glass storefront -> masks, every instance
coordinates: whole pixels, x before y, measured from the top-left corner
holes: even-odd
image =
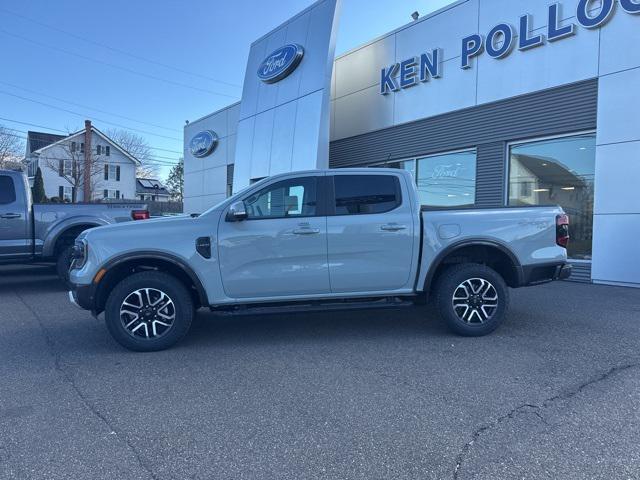
[[[560,205],[570,216],[571,225],[570,229],[571,239],[568,250],[569,258],[577,260],[591,260],[592,256],[594,188],[596,137],[594,133],[511,145],[509,151],[509,205],[514,206],[541,205]]]
[[[422,205],[433,207],[466,207],[475,205],[476,173],[476,164],[477,156],[475,150],[464,151],[430,156],[402,162],[400,167],[411,172],[416,181]]]

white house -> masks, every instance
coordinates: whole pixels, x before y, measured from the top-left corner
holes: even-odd
[[[28,166],[28,173],[31,183],[39,166],[41,170],[45,189],[45,195],[49,198],[57,197],[65,201],[76,202],[123,199],[134,200],[138,198],[137,192],[136,169],[141,163],[123,148],[95,127],[87,119],[84,129],[66,136],[30,131],[28,133],[26,159]],[[87,183],[84,178],[90,178]]]

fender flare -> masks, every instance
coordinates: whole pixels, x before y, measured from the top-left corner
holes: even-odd
[[[498,241],[491,239],[485,239],[479,238],[477,239],[467,239],[459,241],[449,245],[438,254],[435,258],[428,270],[422,285],[424,292],[428,292],[428,288],[431,286],[436,272],[446,257],[458,250],[469,247],[480,246],[496,248],[507,256],[511,261],[515,269],[516,277],[516,282],[518,286],[522,285],[524,280],[524,275],[522,266],[517,257],[508,246]]]
[[[46,233],[42,253],[44,257],[52,257],[54,254],[56,244],[61,235],[70,229],[82,225],[91,225],[90,229],[101,226],[110,225],[107,221],[99,218],[88,216],[84,216],[82,217],[76,217],[62,221],[54,226],[51,230]]]
[[[201,306],[206,307],[210,306],[205,288],[196,272],[190,267],[186,261],[179,257],[169,253],[157,251],[140,251],[120,255],[111,259],[99,268],[104,269],[108,272],[118,266],[131,261],[148,259],[165,261],[179,268],[182,272],[188,276],[195,286]],[[96,290],[99,289],[101,282],[96,285]]]

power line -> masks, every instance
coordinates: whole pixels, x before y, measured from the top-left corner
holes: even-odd
[[[85,118],[90,117],[89,115],[84,114],[53,105],[37,100],[26,97],[1,90],[0,89],[0,94],[2,94],[30,102],[45,106],[71,114]],[[183,141],[181,139],[151,132],[126,126],[95,117],[92,117],[97,121],[129,130],[138,132],[162,138],[179,141]]]
[[[45,23],[5,9],[0,7],[0,10],[12,15],[44,27],[70,36],[83,41],[115,52],[129,57],[176,71],[182,73],[205,79],[224,85],[236,88],[241,88],[242,86],[238,84],[228,82],[210,77],[199,73],[191,72],[187,70],[150,59],[101,43]]]
[[[51,130],[56,132],[60,132],[66,135],[70,133],[69,132],[62,130],[31,123],[14,120],[2,117],[0,117],[0,121],[1,120],[22,125],[29,126]],[[162,151],[172,153],[183,154],[183,151],[178,151],[149,146],[150,149],[158,151]],[[4,127],[10,130],[19,131],[21,130],[10,129],[12,128]],[[23,133],[27,133],[29,132],[20,131]]]
[[[7,31],[3,29],[0,29],[0,33],[37,45],[41,47],[56,51],[80,58],[90,62],[92,62],[118,69],[129,73],[163,82],[174,85],[218,96],[225,97],[237,100],[239,96],[230,95],[178,82],[135,70],[110,63],[63,49],[42,43]]]
[[[158,156],[151,156],[145,159],[148,163],[153,163],[162,166],[173,166],[179,163],[180,159],[170,157]],[[28,141],[28,138],[23,135],[18,135],[4,132],[4,134],[10,136],[21,139],[21,140]],[[21,130],[5,127],[5,129],[24,134],[28,134],[29,133]],[[38,158],[60,160],[61,158],[41,156]],[[123,162],[109,161],[108,163],[114,163],[127,164]],[[37,138],[39,135],[32,132],[32,136]]]
[[[174,129],[151,123],[150,123],[126,116],[107,111],[81,104],[76,103],[53,96],[32,90],[6,82],[0,81],[1,84],[41,96],[46,98],[50,98],[60,102],[103,113],[128,120],[138,123],[177,133],[179,130]]]

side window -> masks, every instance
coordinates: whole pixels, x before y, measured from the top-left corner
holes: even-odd
[[[400,185],[398,177],[390,175],[335,175],[334,180],[336,202],[335,207],[336,215],[378,214],[391,211],[400,206],[402,202]]]
[[[4,176],[0,176],[0,205],[10,204],[16,202],[16,196],[15,187],[11,176]]]
[[[317,177],[305,177],[301,178],[286,180],[269,186],[248,198],[244,201],[249,219],[304,217],[315,216],[317,208],[316,196],[317,188]]]

